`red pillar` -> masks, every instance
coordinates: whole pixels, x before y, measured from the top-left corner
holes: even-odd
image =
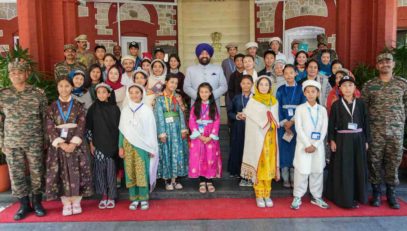
[[[376,55],[386,47],[390,47],[395,45],[396,38],[397,18],[397,0],[388,0],[384,1],[378,0],[337,0],[337,35],[336,46],[340,59],[344,62],[347,67],[353,68],[359,63],[374,65]]]
[[[39,70],[52,73],[54,64],[63,59],[63,45],[67,43],[72,43],[78,32],[77,1],[75,0],[55,0],[51,1],[45,0],[17,0],[18,14],[18,23],[20,42],[23,48],[28,48],[30,53],[38,64]]]

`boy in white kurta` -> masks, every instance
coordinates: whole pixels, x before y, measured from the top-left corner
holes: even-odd
[[[293,194],[294,198],[290,208],[295,209],[299,209],[301,202],[301,197],[307,192],[308,184],[312,195],[311,203],[323,208],[328,208],[328,205],[322,200],[323,182],[323,170],[325,166],[325,147],[324,140],[327,133],[328,121],[327,112],[325,108],[316,102],[317,97],[320,95],[321,87],[320,83],[314,80],[308,80],[303,83],[302,87],[307,100],[305,103],[298,106],[295,113],[295,120],[297,135],[297,142],[293,164],[295,169],[294,176],[294,187]]]

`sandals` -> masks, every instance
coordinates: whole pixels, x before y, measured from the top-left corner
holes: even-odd
[[[109,201],[105,200],[101,200],[98,206],[99,209],[106,209],[107,205],[107,202]]]
[[[206,183],[207,182],[201,182],[199,185],[199,192],[203,194],[207,192]]]
[[[141,210],[145,210],[149,209],[149,205],[148,201],[141,201]]]
[[[139,202],[140,201],[133,201],[129,206],[129,210],[136,210],[138,206]]]
[[[209,192],[211,193],[215,192],[216,189],[215,188],[212,182],[207,182],[207,187]]]
[[[181,183],[177,182],[176,181],[173,185],[176,190],[180,190],[184,188],[183,187]]]
[[[168,191],[173,191],[174,189],[174,185],[171,183],[166,183],[165,189]]]
[[[115,208],[115,201],[113,200],[107,200],[107,203],[106,208],[110,209]]]
[[[73,214],[72,209],[72,207],[70,203],[69,205],[65,205],[63,206],[62,215],[65,216],[69,216]]]
[[[72,214],[78,214],[82,213],[82,209],[80,204],[73,204],[72,207]]]

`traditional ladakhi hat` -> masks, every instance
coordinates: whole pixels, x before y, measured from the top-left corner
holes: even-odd
[[[107,84],[103,82],[98,84],[97,84],[95,88],[95,90],[96,92],[98,88],[103,87],[107,89],[109,93],[112,91],[112,88]]]
[[[298,49],[298,51],[303,51],[308,52],[309,50],[309,45],[306,43],[300,43]]]
[[[376,58],[376,62],[378,63],[381,62],[381,61],[386,59],[389,60],[394,60],[393,55],[390,53],[383,53],[379,54]]]
[[[303,93],[307,87],[311,86],[316,87],[320,92],[321,90],[321,84],[318,82],[314,80],[307,80],[303,82],[302,87]]]
[[[75,39],[76,42],[81,41],[87,41],[87,35],[83,34],[82,34],[77,37]]]
[[[134,62],[135,64],[135,58],[133,56],[129,55],[126,55],[122,57],[121,60],[122,65],[124,61],[125,60],[130,60]]]
[[[278,37],[272,37],[269,41],[269,45],[274,41],[276,41],[280,43],[280,46],[282,44],[282,40]]]
[[[258,48],[258,43],[256,42],[249,42],[245,44],[246,49],[253,48],[251,47]]]
[[[214,51],[213,47],[209,44],[205,43],[200,43],[202,44],[198,44],[195,50],[195,53],[198,58],[199,56],[204,50],[208,52],[211,58],[213,55]]]
[[[76,46],[72,44],[65,44],[64,47],[64,51],[69,50],[67,49],[71,49],[75,51],[76,51]]]
[[[232,48],[236,48],[237,49],[238,48],[238,44],[235,42],[231,42],[227,44],[226,44],[225,48],[228,49]]]
[[[138,67],[136,71],[134,72],[133,77],[138,73],[139,73],[143,74],[145,78],[148,78],[149,74],[148,76],[148,73],[139,67]]]
[[[347,75],[343,77],[342,77],[340,81],[339,82],[338,86],[341,86],[343,83],[348,81],[354,83],[355,85],[355,79]]]

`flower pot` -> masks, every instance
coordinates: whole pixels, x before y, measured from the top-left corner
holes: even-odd
[[[4,192],[10,189],[10,180],[8,166],[7,164],[2,164],[4,165],[0,165],[0,192]]]

